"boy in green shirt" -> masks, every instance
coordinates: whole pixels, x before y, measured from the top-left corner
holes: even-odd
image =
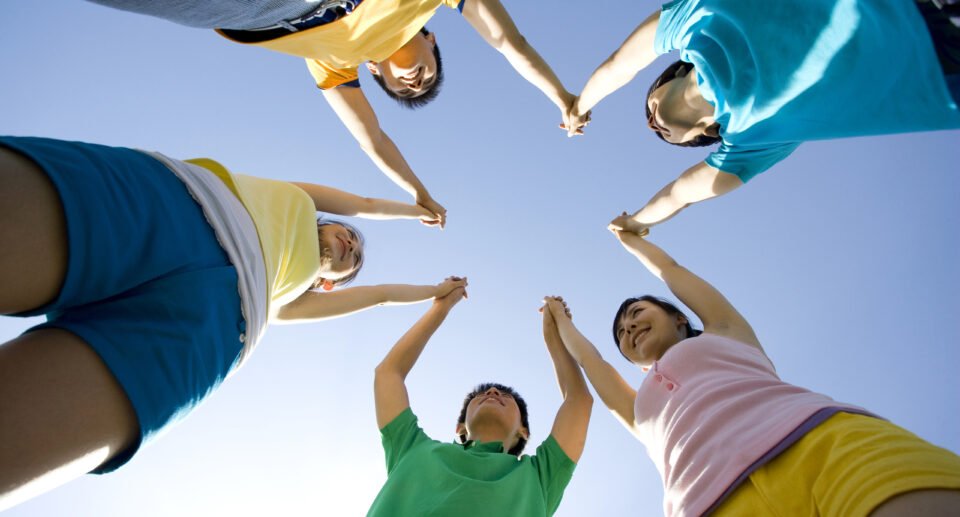
[[[549,516],[555,512],[583,449],[592,407],[592,399],[579,368],[562,344],[551,311],[568,311],[561,298],[548,297],[543,311],[544,339],[554,364],[564,401],[557,413],[551,433],[532,456],[520,455],[529,436],[526,404],[513,389],[497,384],[483,384],[466,397],[457,425],[458,443],[445,443],[429,438],[418,425],[409,403],[404,380],[428,341],[454,305],[465,297],[466,279],[455,279],[463,284],[446,296],[436,299],[430,310],[401,338],[376,369],[375,384],[376,412],[386,456],[388,478],[367,516],[457,515],[461,517],[498,515]]]

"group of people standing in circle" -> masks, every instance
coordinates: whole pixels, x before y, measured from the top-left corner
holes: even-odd
[[[114,471],[132,458],[139,448],[190,411],[248,359],[270,322],[306,322],[344,316],[376,306],[433,301],[426,313],[404,334],[375,369],[374,399],[389,474],[368,515],[553,515],[583,451],[593,404],[588,382],[608,409],[645,447],[663,479],[665,515],[953,515],[960,511],[960,458],[863,409],[781,381],[750,324],[722,294],[646,238],[650,229],[692,204],[733,191],[770,168],[807,140],[960,128],[960,5],[939,0],[672,0],[643,21],[593,74],[579,96],[571,93],[516,27],[500,0],[223,0],[209,1],[91,0],[100,4],[216,31],[229,40],[302,57],[330,106],[374,163],[413,198],[408,202],[363,197],[322,185],[284,182],[233,173],[213,159],[179,160],[154,152],[29,137],[0,137],[2,314],[21,316],[46,315],[48,320],[0,346],[0,511],[80,475]],[[673,302],[647,295],[625,300],[613,316],[612,337],[623,358],[648,373],[639,387],[631,386],[575,326],[564,298],[548,295],[542,308],[543,334],[563,398],[549,435],[531,455],[523,455],[529,436],[526,403],[511,386],[483,383],[465,397],[457,423],[457,444],[434,440],[423,432],[411,407],[404,381],[447,314],[467,295],[467,278],[450,277],[434,285],[348,286],[364,263],[364,239],[356,227],[326,216],[411,220],[443,227],[447,210],[429,192],[381,126],[360,85],[357,71],[363,65],[386,94],[408,109],[424,106],[439,94],[444,78],[437,36],[425,27],[437,8],[457,9],[474,30],[559,109],[563,128],[573,137],[586,131],[592,109],[662,54],[677,50],[680,59],[656,78],[645,100],[648,126],[664,141],[679,146],[719,146],[633,213],[615,216],[608,227],[615,237],[702,322],[702,331]]]

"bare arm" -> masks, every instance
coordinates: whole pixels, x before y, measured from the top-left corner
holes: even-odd
[[[327,293],[321,293],[314,291],[307,291],[290,303],[280,308],[277,319],[281,323],[298,323],[324,320],[352,314],[372,307],[386,305],[400,305],[420,302],[436,297],[445,295],[458,286],[458,282],[449,279],[437,285],[416,285],[390,284],[350,287]]]
[[[565,114],[570,108],[575,98],[563,85],[551,68],[518,30],[511,17],[499,0],[471,0],[465,4],[462,15],[466,20],[486,42],[503,55],[514,69],[526,80],[535,86]]]
[[[638,72],[655,60],[657,56],[654,50],[654,41],[661,11],[656,11],[639,25],[612,55],[596,69],[589,79],[571,111],[571,116],[582,121],[593,107],[607,96],[632,80]]]
[[[580,365],[603,402],[613,414],[630,432],[635,434],[634,413],[634,401],[636,394],[636,390],[628,384],[614,367],[604,360],[594,345],[582,335],[572,322],[571,318],[557,316],[558,311],[554,311],[556,324],[556,329],[563,344],[574,360]]]
[[[381,128],[375,113],[360,88],[342,87],[323,90],[323,95],[331,107],[365,152],[382,172],[395,183],[415,198],[416,202],[435,214],[435,221],[442,226],[445,222],[445,210],[432,197],[409,166],[395,144]]]
[[[554,313],[565,313],[565,318],[569,318],[569,312],[560,298],[548,297],[546,301],[546,307],[541,309],[543,316],[543,333],[547,348],[553,362],[560,390],[564,400],[556,415],[551,434],[569,458],[575,462],[579,461],[584,448],[593,401],[580,368],[564,347],[555,322]]]
[[[353,216],[370,219],[413,219],[430,220],[434,216],[429,211],[419,205],[383,199],[363,197],[330,187],[307,183],[292,182],[292,184],[307,192],[314,201],[316,210],[337,215]]]
[[[706,332],[728,337],[750,345],[762,350],[760,343],[749,323],[716,288],[678,263],[659,247],[632,232],[614,231],[617,237],[626,250],[639,259],[650,272],[662,280],[673,293],[702,320]]]
[[[442,323],[454,305],[465,296],[465,288],[461,286],[442,298],[437,299],[425,315],[418,320],[411,329],[405,333],[376,368],[374,384],[376,413],[378,427],[382,429],[410,406],[405,381],[406,377],[418,359],[428,341]]]
[[[726,194],[740,187],[743,183],[738,176],[721,171],[701,161],[687,170],[675,180],[664,187],[647,202],[645,206],[629,217],[618,217],[611,223],[613,227],[641,234],[644,228],[648,228],[671,218],[685,208],[692,204]]]

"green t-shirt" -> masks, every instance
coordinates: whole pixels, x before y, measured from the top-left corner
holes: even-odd
[[[467,446],[433,440],[419,427],[417,418],[409,407],[381,430],[382,441],[385,452],[388,478],[369,511],[367,517],[382,516],[448,516],[467,517],[550,516],[555,512],[576,465],[563,451],[553,437],[549,436],[537,449],[535,455],[518,458],[505,452],[500,442],[481,443],[475,442]]]

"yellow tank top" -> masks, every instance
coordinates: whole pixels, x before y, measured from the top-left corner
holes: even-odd
[[[187,162],[207,168],[220,178],[241,201],[253,220],[257,230],[265,263],[269,295],[268,318],[273,320],[281,307],[291,302],[310,288],[319,275],[320,263],[315,204],[307,193],[290,183],[231,173],[219,163],[209,159],[194,159]]]
[[[328,89],[357,79],[357,67],[366,62],[379,62],[390,56],[418,33],[442,4],[455,9],[461,0],[364,0],[353,12],[333,22],[271,40],[251,44],[272,50],[305,58],[311,73],[320,88]]]

